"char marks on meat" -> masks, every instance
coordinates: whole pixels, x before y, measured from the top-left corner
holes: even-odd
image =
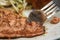
[[[30,23],[27,22],[27,18],[19,16],[19,14],[16,14],[14,11],[6,9],[0,9],[0,37],[8,37],[6,38],[11,37],[31,37],[43,34],[45,33],[45,29],[44,26],[41,25],[37,22],[33,21]]]

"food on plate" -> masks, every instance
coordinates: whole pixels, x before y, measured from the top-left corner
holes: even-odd
[[[0,37],[4,38],[5,37],[9,38],[18,37],[31,37],[41,35],[45,33],[45,27],[40,24],[37,22],[33,21],[30,23],[28,22],[26,17],[23,17],[18,14],[13,10],[8,9],[4,8],[0,8]]]
[[[32,37],[41,35],[45,33],[45,28],[42,24],[41,26],[41,23],[35,21],[29,22],[28,23],[28,18],[27,17],[23,17],[23,15],[22,15],[24,10],[29,9],[33,8],[32,7],[31,5],[27,5],[26,0],[0,0],[0,37],[4,38],[8,38],[21,37]]]
[[[9,8],[14,9],[18,14],[20,10],[31,9],[32,7],[32,5],[26,5],[29,4],[25,1],[27,0],[0,0],[0,8]]]
[[[53,17],[53,18],[50,23],[55,24],[59,23],[59,18],[57,17]]]
[[[47,0],[0,0],[0,7],[9,7],[14,8],[14,9],[17,13],[19,10],[23,10],[23,8],[28,9],[40,9],[52,0],[45,1]]]

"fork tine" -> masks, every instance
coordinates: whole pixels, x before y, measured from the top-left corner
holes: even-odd
[[[48,18],[53,15],[53,13],[57,8],[57,7],[53,2],[52,0],[50,3],[49,3],[40,10],[44,12],[42,13],[45,13],[47,17]]]
[[[53,5],[52,5],[47,9],[43,12],[46,13],[48,12],[56,6],[54,3]]]
[[[41,9],[42,11],[46,9],[53,4],[53,1],[50,2],[45,6]]]
[[[47,18],[49,18],[53,15],[56,14],[52,12],[56,11],[57,7],[58,6],[55,7],[46,14]]]
[[[57,9],[57,6],[55,6],[55,7],[46,13],[47,16],[48,14],[48,16]]]

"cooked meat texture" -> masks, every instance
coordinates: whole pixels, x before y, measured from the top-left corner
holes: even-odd
[[[54,17],[51,21],[50,23],[55,24],[59,23],[59,19],[60,20],[58,17]]]
[[[28,23],[27,18],[19,16],[19,14],[16,14],[14,11],[6,9],[0,9],[0,37],[5,37],[9,38],[16,37],[31,37],[40,35],[45,33],[45,29],[44,26],[41,25],[37,22],[33,21],[30,23]]]

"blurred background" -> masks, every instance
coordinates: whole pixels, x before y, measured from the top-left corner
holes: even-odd
[[[32,5],[33,9],[40,9],[50,2],[52,0],[27,0],[28,4]]]

